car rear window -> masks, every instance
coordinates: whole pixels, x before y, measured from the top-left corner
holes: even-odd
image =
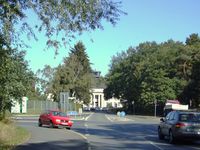
[[[180,114],[179,120],[181,121],[188,122],[199,122],[200,124],[200,114],[190,113],[192,114]]]
[[[53,113],[52,111],[52,115],[55,116],[59,116],[66,117],[68,115],[66,113],[54,111]]]

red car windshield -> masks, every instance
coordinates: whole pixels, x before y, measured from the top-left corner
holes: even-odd
[[[191,122],[196,122],[200,123],[200,114],[180,114],[180,121]]]
[[[67,114],[62,112],[57,111],[53,111],[52,114],[54,116],[68,117],[67,116]]]

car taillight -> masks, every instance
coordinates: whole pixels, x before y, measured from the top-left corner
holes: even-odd
[[[174,126],[177,128],[183,127],[187,125],[184,123],[178,123]]]

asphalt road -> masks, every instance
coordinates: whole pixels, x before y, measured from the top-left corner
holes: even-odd
[[[23,144],[19,145],[16,149],[17,150],[88,150],[88,145],[87,141],[83,136],[78,133],[76,133],[72,130],[74,129],[68,130],[64,128],[63,129],[53,128],[54,129],[47,127],[49,126],[38,127],[37,123],[38,117],[19,117],[21,118],[17,120],[17,124],[25,128],[29,131],[31,132],[31,136],[29,140]]]
[[[159,118],[152,117],[136,116],[128,116],[125,118],[120,118],[115,115],[100,113],[97,112],[90,115],[84,120],[75,120],[74,125],[71,131],[64,129],[53,129],[46,127],[41,128],[37,126],[36,120],[28,120],[24,118],[17,123],[22,126],[28,129],[32,134],[31,138],[28,142],[24,144],[19,146],[17,150],[53,150],[66,150],[70,149],[77,150],[116,150],[120,149],[127,150],[200,150],[200,142],[190,143],[192,142],[180,142],[176,145],[172,145],[167,142],[167,139],[162,141],[158,139],[157,134],[157,125],[159,122]]]

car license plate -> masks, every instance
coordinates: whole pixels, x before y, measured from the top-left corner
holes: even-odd
[[[68,125],[68,123],[62,123],[62,125]]]

